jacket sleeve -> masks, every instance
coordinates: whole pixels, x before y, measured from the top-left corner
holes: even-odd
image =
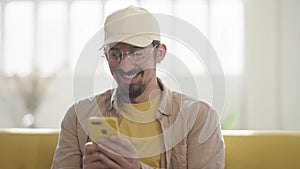
[[[78,124],[74,107],[73,105],[67,112],[61,124],[61,129],[59,137],[58,143],[55,154],[53,160],[51,169],[81,169],[82,167],[82,151],[81,153],[77,132],[77,126]]]
[[[187,141],[187,157],[188,165],[187,163],[189,169],[224,169],[225,164],[224,160],[225,156],[225,150],[223,138],[221,132],[221,126],[219,122],[219,116],[216,111],[207,105],[201,105],[197,117],[193,126],[188,136]]]

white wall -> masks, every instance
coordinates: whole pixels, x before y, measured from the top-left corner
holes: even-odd
[[[280,81],[281,88],[280,93],[280,99],[282,115],[279,118],[280,123],[280,127],[286,129],[295,129],[300,130],[300,125],[299,121],[300,117],[299,101],[300,91],[300,0],[290,0],[286,1],[282,0],[281,4],[281,19],[282,17],[281,26],[281,37],[280,44],[281,48],[280,55],[281,53],[280,64],[281,68]]]
[[[300,80],[299,76],[300,70],[300,53],[299,49],[300,39],[300,0],[245,0],[246,22],[245,21],[246,33],[246,76],[245,74],[246,81],[245,118],[245,124],[242,128],[253,129],[300,129],[300,124],[297,120],[300,119],[300,112],[297,106],[298,100],[296,97],[300,95]]]

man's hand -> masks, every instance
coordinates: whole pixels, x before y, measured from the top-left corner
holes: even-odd
[[[103,168],[120,169],[140,169],[141,165],[137,158],[137,153],[135,148],[131,143],[131,142],[123,138],[116,136],[112,136],[111,138],[107,139],[101,138],[98,145],[97,144],[87,143],[85,146],[85,154],[83,158],[83,165],[84,169]]]
[[[83,169],[101,169],[108,168],[108,166],[104,165],[105,164],[101,161],[103,154],[102,155],[99,149],[99,145],[95,144],[91,142],[89,142],[85,144],[85,152],[83,158]]]

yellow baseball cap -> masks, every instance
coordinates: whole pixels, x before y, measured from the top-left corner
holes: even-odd
[[[135,46],[140,47],[145,47],[151,44],[153,40],[160,40],[160,30],[159,25],[157,21],[151,13],[145,9],[140,7],[130,6],[124,9],[120,10],[113,13],[107,17],[105,22],[104,29],[105,34],[103,46],[113,43],[122,42]]]

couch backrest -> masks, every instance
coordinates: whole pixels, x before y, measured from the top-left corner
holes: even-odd
[[[0,129],[0,168],[3,169],[50,169],[51,164],[57,143],[59,130],[55,129]]]
[[[226,169],[300,169],[300,132],[294,131],[260,131],[238,130],[224,130],[223,132],[226,148],[225,161]],[[50,167],[57,143],[59,133],[59,129],[0,129],[0,169],[49,169]]]

